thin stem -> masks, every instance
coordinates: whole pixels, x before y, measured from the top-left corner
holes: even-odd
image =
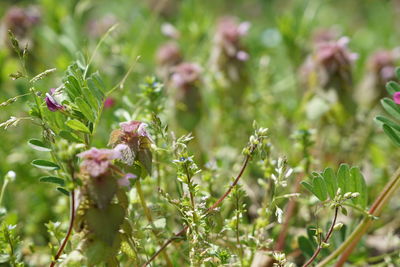
[[[102,37],[98,43],[97,44],[93,52],[91,57],[88,62],[88,63],[85,68],[83,75],[84,80],[85,79],[89,68],[94,58],[97,53],[97,51],[101,45],[112,31],[116,28],[117,28],[118,24],[113,24]]]
[[[150,211],[147,206],[142,189],[140,180],[138,180],[135,185],[136,185],[137,192],[139,196],[140,200],[140,202],[144,211],[146,217],[150,224],[153,224],[153,219]]]
[[[192,208],[194,212],[193,215],[195,214],[195,205],[194,196],[192,190],[191,178],[192,178],[189,172],[187,164],[185,164],[185,168],[188,184],[189,192]]]
[[[53,261],[51,262],[50,267],[54,267],[57,261],[60,257],[67,243],[72,232],[73,227],[75,218],[75,193],[74,189],[71,190],[70,201],[70,220],[68,230],[66,235],[62,243],[55,256]]]
[[[5,178],[1,191],[0,196],[0,206],[1,206],[3,199],[5,191],[6,188],[9,182],[9,179],[7,178]]]
[[[243,247],[240,241],[240,234],[239,229],[240,219],[239,204],[240,206],[239,196],[236,196],[236,239],[237,243],[239,246],[239,254],[240,260],[243,266]]]
[[[251,156],[256,148],[256,146],[253,146],[250,151],[248,155],[247,154],[243,164],[243,165],[233,183],[231,184],[226,192],[209,208],[207,210],[204,215],[206,215],[210,214],[214,209],[220,205],[223,200],[227,197],[239,181],[248,165]],[[181,229],[178,233],[175,234],[164,243],[159,249],[146,263],[141,266],[145,267],[149,265],[166,247],[176,239],[185,234],[189,227],[190,226],[185,226],[185,227]]]
[[[329,230],[324,240],[323,239],[323,243],[327,243],[329,240],[333,232],[335,224],[336,224],[337,217],[339,209],[339,207],[337,207],[336,206],[333,220]],[[304,267],[306,267],[310,265],[316,258],[319,254],[322,248],[322,243],[320,243],[317,249],[312,256],[303,266]]]

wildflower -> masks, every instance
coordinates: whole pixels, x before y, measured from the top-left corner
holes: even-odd
[[[64,107],[60,104],[58,102],[54,97],[55,92],[56,90],[55,88],[51,88],[50,91],[50,93],[46,93],[46,96],[45,101],[49,110],[53,112],[64,109]]]
[[[395,69],[396,61],[399,57],[398,51],[394,50],[382,50],[378,51],[371,56],[368,61],[368,68],[370,72],[374,75],[376,79],[376,83],[377,87],[384,87],[387,82],[395,79]]]
[[[156,60],[159,65],[164,66],[172,66],[177,64],[182,60],[182,56],[178,45],[174,42],[168,42],[164,44],[158,49],[156,56]]]
[[[113,107],[115,104],[115,99],[110,97],[107,97],[104,102],[103,104],[105,109]]]
[[[135,160],[138,160],[147,170],[149,174],[151,171],[151,165],[152,157],[150,149],[150,144],[152,143],[152,139],[147,131],[147,124],[139,121],[132,121],[120,123],[120,128],[113,131],[110,136],[109,143],[114,149],[114,151],[118,154],[118,158],[123,162],[128,165],[132,165]]]
[[[137,177],[136,175],[129,173],[127,174],[123,177],[118,180],[118,185],[121,187],[126,187],[130,188],[132,181],[134,181]]]
[[[236,17],[226,16],[218,20],[216,29],[213,41],[213,45],[210,58],[210,66],[213,73],[215,73],[215,78],[219,88],[224,91],[230,91],[228,92],[221,92],[227,96],[221,104],[227,105],[222,108],[230,111],[230,107],[240,105],[242,101],[244,92],[248,86],[249,80],[248,73],[246,69],[246,63],[250,57],[245,46],[242,43],[242,39],[247,33],[250,27],[250,22],[239,22]]]
[[[200,79],[201,68],[198,64],[192,63],[184,62],[175,67],[173,71],[172,80],[173,85],[178,88],[187,89],[194,86],[196,82]]]
[[[184,62],[175,67],[171,78],[171,82],[172,86],[176,88],[174,95],[175,106],[176,106],[175,112],[176,118],[178,122],[184,129],[188,131],[192,131],[196,127],[199,122],[201,117],[202,107],[202,100],[200,91],[198,87],[200,81],[200,77],[201,69],[199,65],[192,63]]]
[[[6,29],[10,29],[20,42],[20,48],[23,49],[28,41],[30,37],[29,36],[32,28],[40,22],[40,13],[36,7],[32,6],[27,8],[23,8],[14,6],[9,9],[8,10],[4,17],[4,22]]]
[[[395,92],[393,96],[393,99],[395,103],[400,105],[400,92]]]
[[[240,42],[241,37],[246,35],[250,26],[250,22],[243,22],[239,24],[234,17],[226,16],[228,17],[222,17],[218,22],[217,29],[215,37],[215,41],[216,45],[220,47],[220,52],[231,58],[240,58],[239,53],[244,52],[241,47]]]
[[[344,72],[348,71],[352,63],[356,60],[358,56],[356,53],[352,53],[348,50],[347,45],[349,41],[348,37],[343,37],[338,40],[339,41],[320,42],[317,46],[315,53],[316,60],[319,65],[325,69],[325,71],[332,75],[333,74],[338,73],[342,74]]]
[[[120,157],[120,155],[117,151],[110,149],[103,149],[91,148],[91,149],[83,152],[77,155],[79,157],[83,159],[83,161],[81,164],[81,170],[89,175],[94,178],[103,175],[107,173],[111,164],[111,161]]]

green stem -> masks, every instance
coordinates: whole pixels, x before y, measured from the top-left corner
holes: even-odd
[[[373,218],[369,217],[365,217],[356,228],[353,232],[342,245],[333,252],[326,258],[320,263],[316,266],[319,267],[325,266],[337,257],[342,254],[342,256],[338,262],[337,261],[336,267],[342,266],[358,243],[361,238],[367,231],[370,225],[372,224]],[[379,216],[382,211],[384,207],[396,191],[400,186],[400,166],[395,172],[392,177],[392,178],[375,201],[369,210],[369,214],[373,216]]]
[[[147,206],[142,189],[140,179],[136,182],[135,186],[136,185],[137,192],[140,199],[140,202],[144,211],[144,213],[147,219],[150,224],[153,224],[153,219],[150,211]]]
[[[1,191],[0,196],[0,206],[1,206],[3,199],[5,191],[6,188],[9,182],[9,179],[7,178],[5,178]]]

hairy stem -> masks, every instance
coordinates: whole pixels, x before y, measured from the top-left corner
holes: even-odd
[[[147,206],[142,189],[140,179],[136,182],[135,186],[136,185],[137,192],[139,196],[140,200],[140,202],[144,211],[146,217],[148,221],[151,225],[152,231],[156,238],[158,237],[158,234],[156,230],[153,222],[153,218],[149,209]],[[169,257],[166,253],[163,253],[163,256],[167,263],[167,266],[173,266],[173,265]]]
[[[53,261],[51,262],[50,267],[56,266],[55,265],[57,261],[60,257],[67,243],[72,232],[73,227],[75,218],[75,193],[74,189],[71,190],[70,201],[70,220],[68,230],[66,235],[62,243],[55,256]]]
[[[325,238],[322,242],[326,244],[329,240],[333,232],[335,224],[336,224],[337,217],[339,209],[339,207],[337,207],[336,206],[333,220],[328,232]],[[322,243],[320,243],[317,249],[312,256],[303,266],[304,267],[306,267],[310,265],[316,258],[319,254],[322,248]]]
[[[256,146],[253,146],[250,151],[248,155],[246,155],[246,157],[242,166],[237,176],[234,181],[229,187],[227,191],[206,211],[206,215],[210,214],[216,207],[218,207],[229,194],[239,181],[248,165],[251,156],[256,148]],[[185,227],[181,229],[178,233],[175,234],[164,243],[159,249],[146,263],[141,266],[145,267],[149,265],[166,247],[176,239],[180,237],[185,235],[187,230],[188,230],[189,226],[185,226]]]

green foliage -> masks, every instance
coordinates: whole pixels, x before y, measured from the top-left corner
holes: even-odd
[[[319,173],[314,172],[312,175],[312,182],[310,183],[303,180],[302,185],[313,194],[321,201],[329,200],[333,202],[338,195],[343,196],[355,193],[359,193],[357,196],[352,198],[352,202],[363,209],[367,208],[368,200],[368,194],[365,180],[359,168],[357,167],[350,167],[346,164],[341,164],[336,174],[335,173],[332,168],[326,168],[323,172]]]

